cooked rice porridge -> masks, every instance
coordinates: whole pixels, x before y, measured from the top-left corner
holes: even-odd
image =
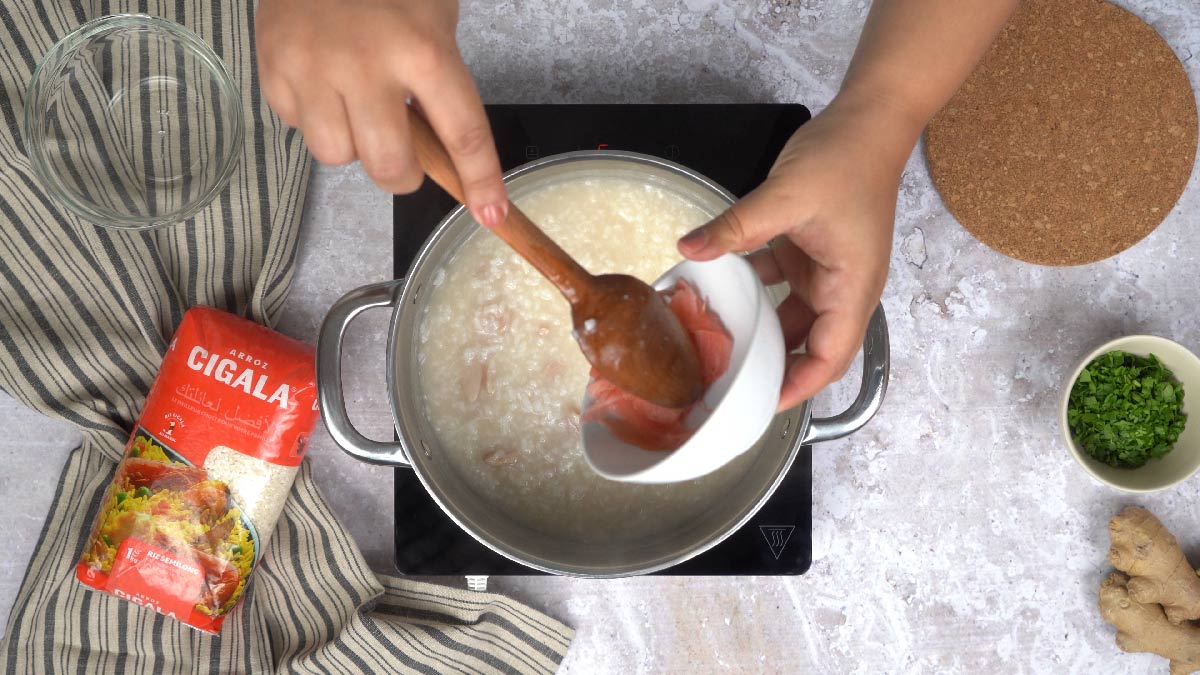
[[[420,330],[419,373],[428,417],[451,464],[474,490],[513,518],[550,535],[600,541],[618,533],[632,537],[650,534],[697,516],[742,475],[757,452],[748,452],[720,471],[695,481],[668,485],[636,485],[610,481],[592,472],[584,457],[579,428],[579,409],[590,368],[571,335],[570,307],[555,288],[493,234],[480,230],[461,246],[449,264],[437,274]],[[681,259],[674,246],[678,237],[709,219],[709,215],[676,194],[624,178],[570,180],[544,187],[517,199],[519,206],[584,267],[594,272],[624,272],[651,282]]]

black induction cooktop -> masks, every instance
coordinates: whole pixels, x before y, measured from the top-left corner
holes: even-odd
[[[569,151],[606,148],[626,150],[662,157],[696,170],[740,197],[758,185],[765,177],[779,151],[796,128],[810,119],[809,110],[798,104],[687,104],[679,105],[490,105],[487,109],[504,171],[546,156]],[[802,575],[811,563],[811,449],[804,446],[774,495],[752,520],[718,546],[686,562],[658,573],[667,575]],[[411,470],[396,469],[395,562],[398,573],[409,575],[507,575],[542,574],[491,551],[459,528],[432,500]],[[456,202],[428,179],[418,192],[394,198],[395,277],[404,276],[423,243]]]

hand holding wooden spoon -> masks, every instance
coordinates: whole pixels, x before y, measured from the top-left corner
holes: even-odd
[[[696,402],[704,393],[699,357],[691,338],[663,299],[651,286],[632,276],[620,274],[593,275],[584,269],[514,205],[509,203],[507,219],[492,230],[558,288],[571,306],[574,329],[573,334],[586,358],[603,377],[618,387],[652,403],[669,408],[682,408]],[[415,152],[426,173],[453,197],[461,201],[464,196],[460,179],[445,149],[434,132],[417,110],[411,108],[409,117]]]

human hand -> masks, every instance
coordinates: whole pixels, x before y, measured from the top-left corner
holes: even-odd
[[[370,176],[381,187],[395,193],[409,193],[421,186],[425,176],[410,143],[407,98],[412,97],[448,150],[463,183],[467,205],[478,222],[490,228],[502,223],[507,212],[507,198],[495,145],[477,90],[456,46],[457,2],[446,0],[261,0],[256,15],[257,49],[262,91],[282,121],[301,130],[313,155],[324,164],[337,165],[359,159]]]
[[[679,250],[691,260],[710,260],[725,253],[755,251],[748,257],[765,284],[788,282],[791,294],[777,307],[789,355],[778,409],[785,410],[806,400],[846,373],[859,349],[885,283],[890,256],[895,209],[900,176],[920,130],[907,116],[885,114],[879,101],[856,100],[841,97],[792,136],[763,184],[714,220],[680,239]],[[807,341],[805,355],[790,353]]]

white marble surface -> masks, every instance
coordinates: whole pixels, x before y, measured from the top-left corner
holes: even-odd
[[[1158,513],[1192,553],[1200,553],[1200,511],[1194,508],[1200,477],[1164,493],[1134,498],[1100,487],[1078,469],[1058,440],[1055,409],[1065,374],[1091,345],[1133,331],[1161,334],[1200,350],[1195,294],[1200,278],[1193,251],[1200,247],[1200,180],[1194,176],[1183,199],[1160,228],[1132,251],[1098,265],[1066,270],[1040,269],[1003,258],[974,241],[946,214],[918,154],[910,163],[903,182],[890,280],[884,298],[892,332],[893,366],[889,399],[870,427],[849,439],[814,449],[813,569],[800,578],[665,578],[592,581],[538,577],[493,579],[492,586],[561,617],[579,630],[563,672],[1165,672],[1165,663],[1147,655],[1121,655],[1095,609],[1095,589],[1108,570],[1106,520],[1125,503],[1142,503]],[[800,101],[818,110],[835,90],[869,3],[865,1],[781,0],[766,2],[645,0],[464,3],[461,42],[488,102],[645,102]],[[282,328],[311,341],[326,310],[339,295],[365,283],[390,278],[390,205],[356,167],[315,171],[296,285]],[[0,626],[4,622],[65,454],[77,439],[71,430],[0,398],[0,497],[21,504],[0,514],[6,545],[0,557]],[[391,565],[392,481],[389,471],[354,462],[322,434],[310,451],[317,479],[378,570]],[[381,374],[386,316],[361,320],[352,330],[346,380],[353,418],[369,434],[383,439],[391,428]],[[1199,82],[1200,11],[1193,0],[1126,0],[1121,3],[1153,23],[1184,59],[1193,83]],[[822,394],[819,411],[848,403],[857,382],[845,382]]]

